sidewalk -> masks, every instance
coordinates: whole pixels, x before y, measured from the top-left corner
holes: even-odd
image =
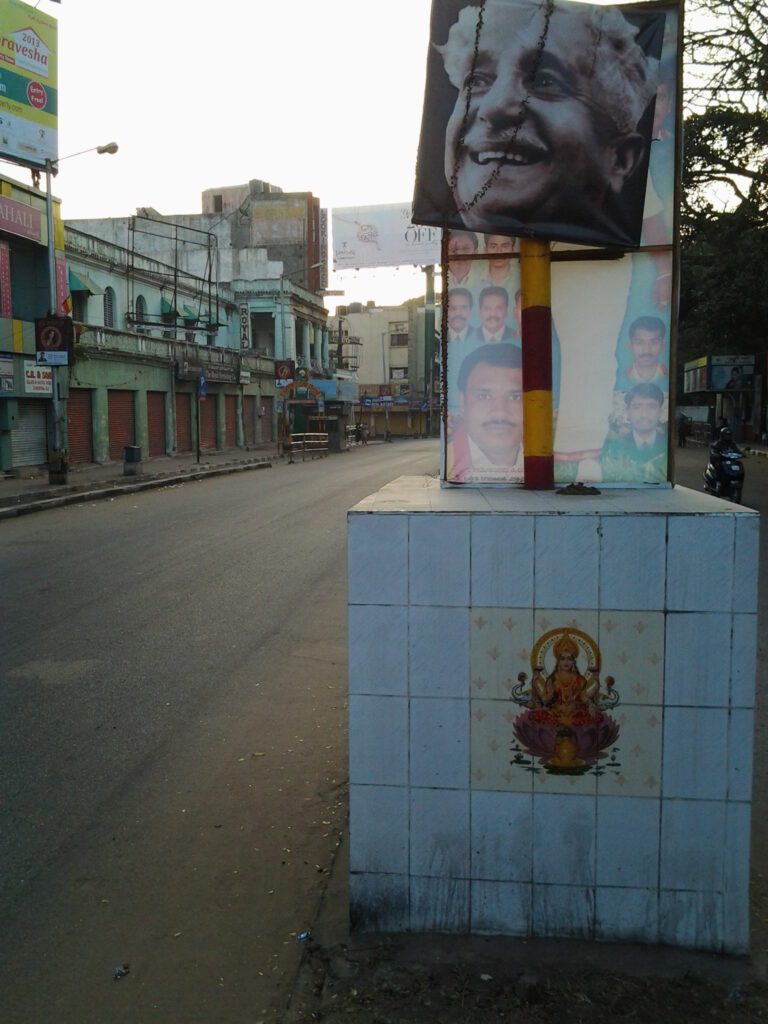
[[[83,501],[91,501],[121,493],[130,493],[204,477],[256,469],[269,468],[283,456],[279,456],[275,442],[243,449],[203,452],[199,464],[194,453],[153,458],[142,463],[141,474],[125,476],[122,460],[102,465],[92,464],[70,468],[67,485],[53,485],[49,483],[47,467],[40,467],[33,476],[22,478],[10,477],[0,478],[0,519]]]

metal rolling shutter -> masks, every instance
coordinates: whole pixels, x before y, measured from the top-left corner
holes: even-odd
[[[206,449],[216,449],[216,397],[210,395],[199,402],[200,428],[200,447]]]
[[[109,459],[114,460],[123,460],[125,445],[135,445],[134,398],[134,391],[108,390],[108,399]]]
[[[11,431],[11,455],[13,468],[46,464],[47,459],[47,426],[46,411],[48,403],[44,400],[31,400],[19,399],[18,404],[18,418],[16,427]]]
[[[268,442],[273,440],[272,430],[273,416],[273,399],[270,395],[269,397],[262,397],[261,402],[264,411],[260,421],[261,425],[261,442]]]
[[[177,393],[175,402],[176,412],[176,451],[181,453],[193,451],[191,420],[191,395],[187,393]]]
[[[70,464],[84,464],[93,462],[92,398],[92,392],[88,389],[77,389],[71,388],[69,394],[67,405],[68,427],[68,447]]]
[[[225,395],[225,448],[236,447],[237,439],[236,421],[237,403],[236,396],[232,395]]]
[[[165,392],[147,391],[147,412],[149,457],[166,455],[165,405]]]
[[[244,433],[244,437],[246,445],[252,445],[255,441],[255,432],[254,428],[255,416],[255,400],[254,396],[244,396],[243,403]]]

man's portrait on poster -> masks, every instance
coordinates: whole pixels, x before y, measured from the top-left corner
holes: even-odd
[[[560,0],[434,0],[424,109],[414,201],[414,222],[492,233],[515,234],[594,245],[630,247],[639,246],[665,13],[640,9],[646,5],[604,6]]]

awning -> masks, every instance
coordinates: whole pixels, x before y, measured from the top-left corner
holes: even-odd
[[[187,320],[189,319],[194,320],[198,319],[197,313],[186,305],[182,305],[181,310],[181,315],[183,319]]]
[[[88,275],[81,271],[76,272],[70,269],[68,272],[70,292],[86,292],[92,295],[104,295],[104,289],[97,285]]]
[[[176,309],[173,304],[163,297],[161,297],[161,314],[168,314],[172,313],[176,316]]]

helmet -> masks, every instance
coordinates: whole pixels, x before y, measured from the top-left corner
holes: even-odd
[[[733,436],[731,429],[727,427],[723,427],[720,431],[719,436],[721,441],[732,441]]]

